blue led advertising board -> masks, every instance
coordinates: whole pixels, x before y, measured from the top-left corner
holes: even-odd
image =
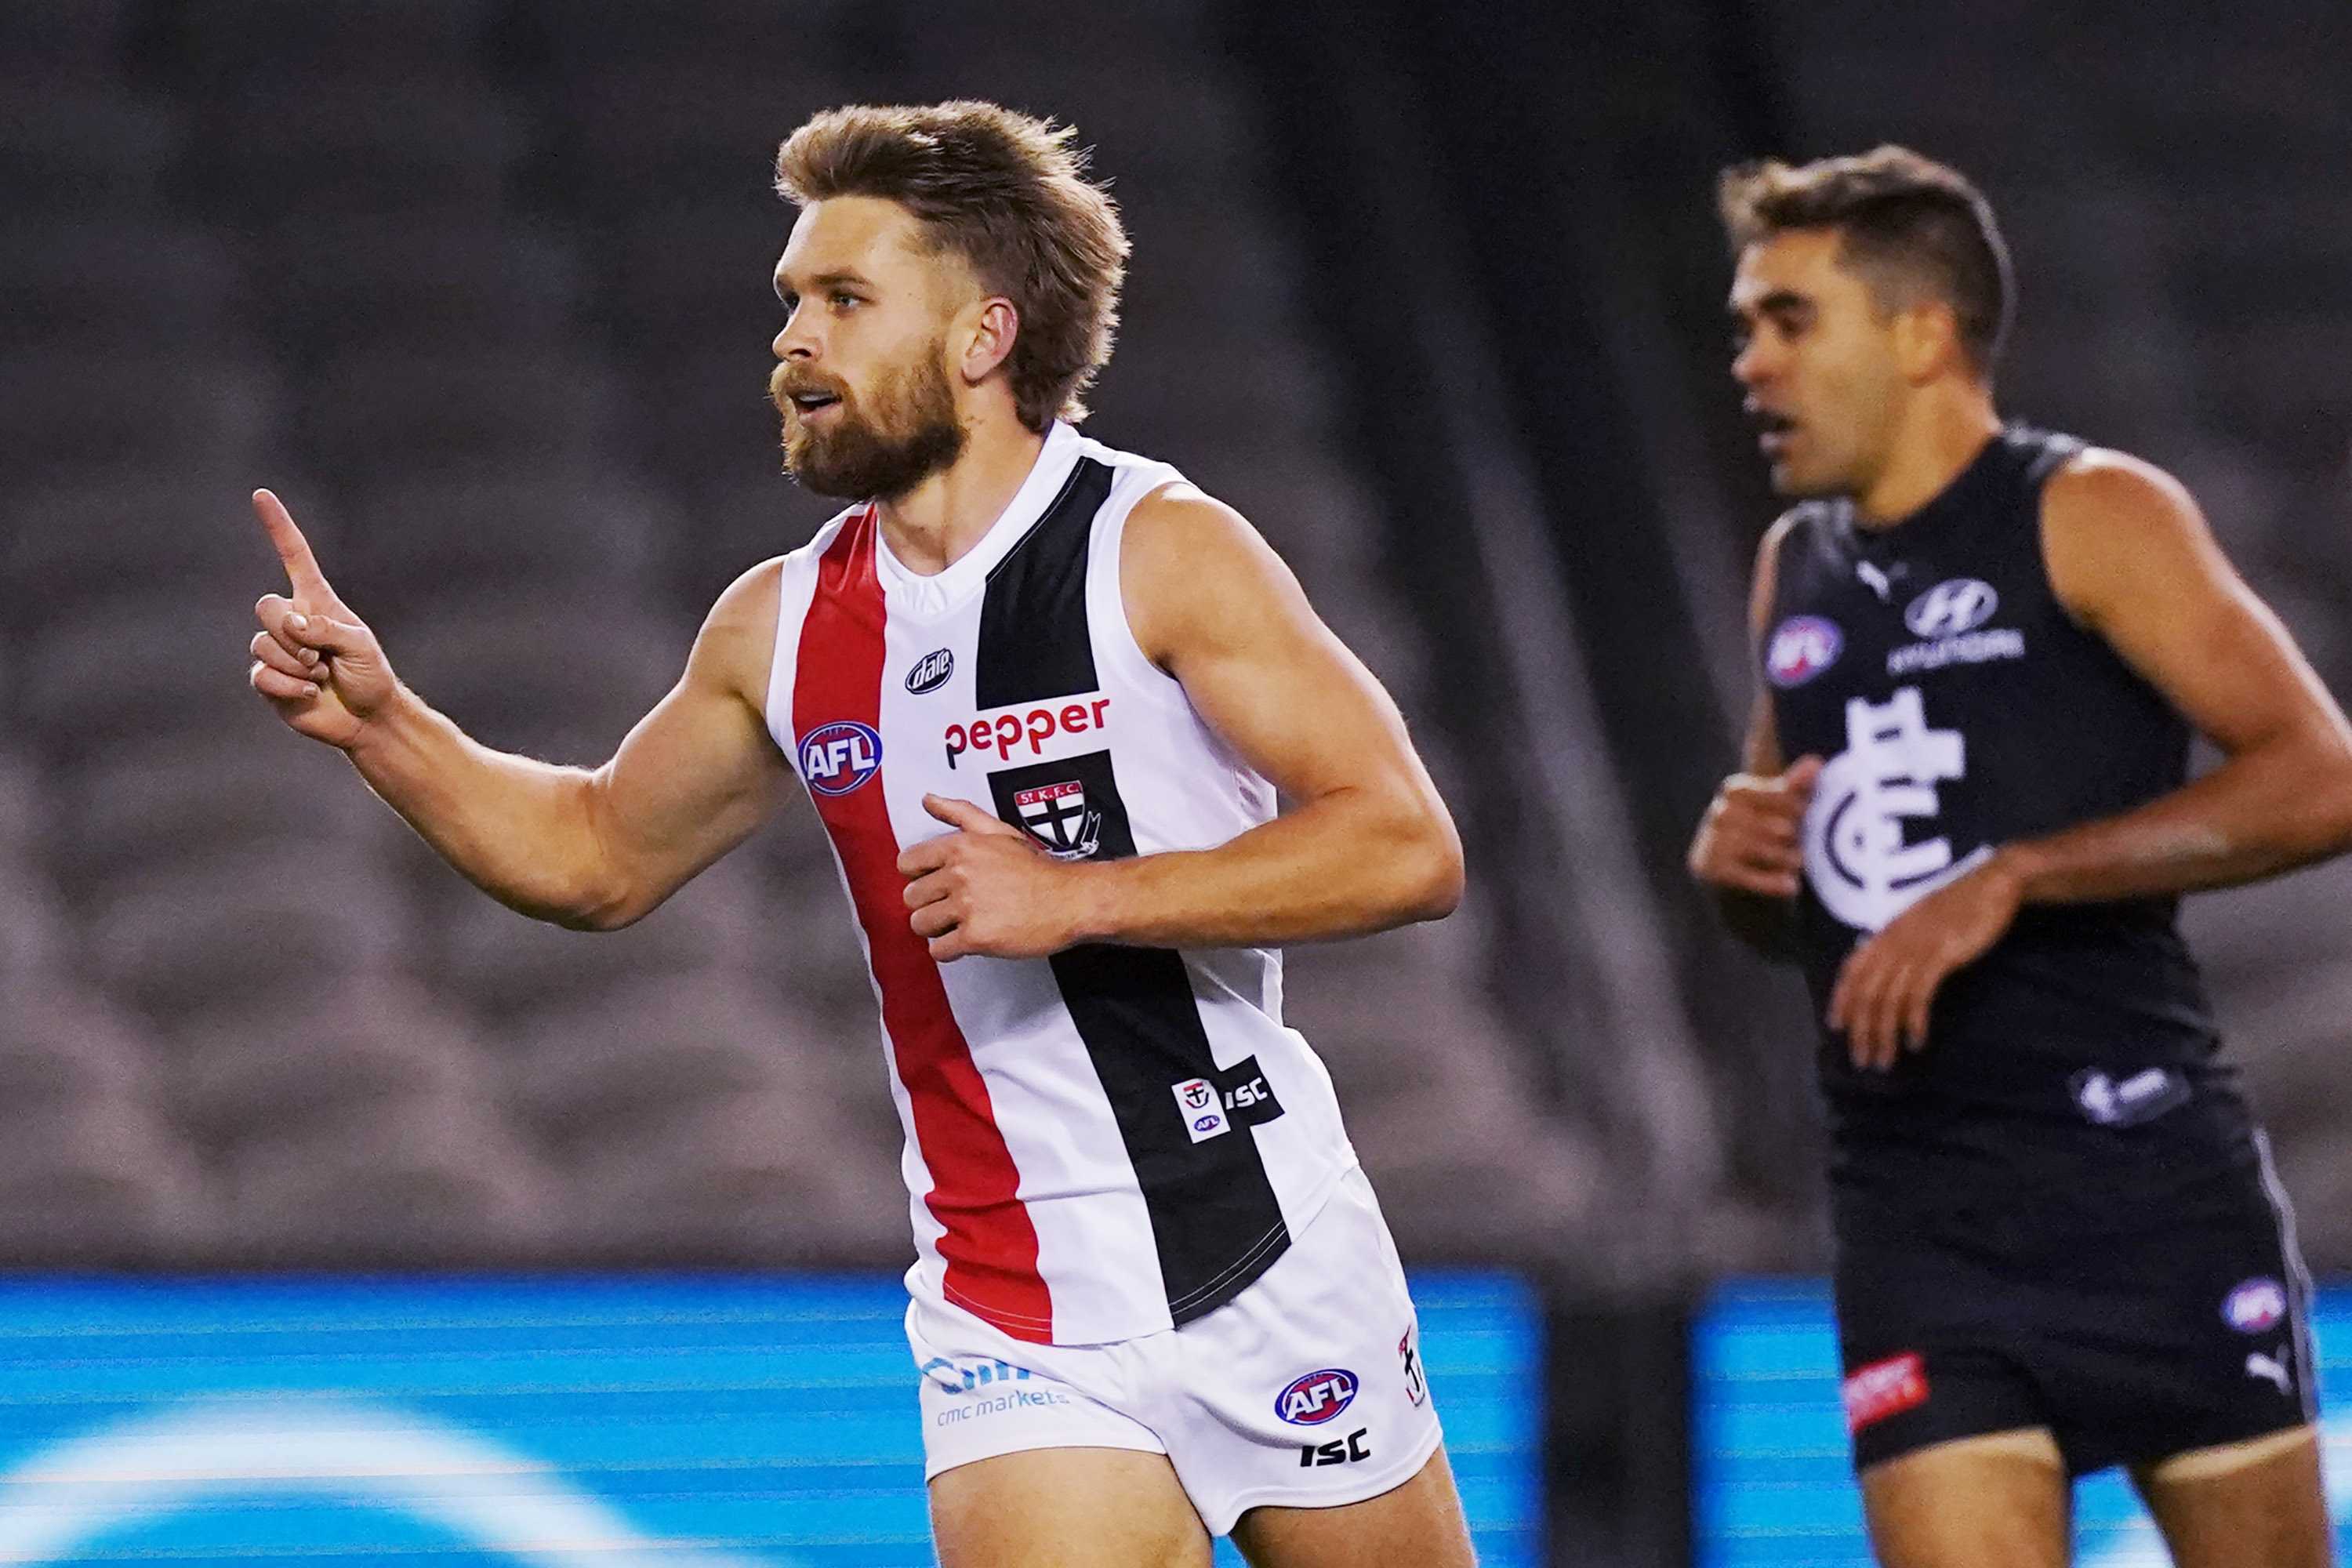
[[[916,1371],[900,1328],[906,1296],[894,1279],[715,1277],[497,1279],[19,1280],[0,1287],[0,1563],[514,1564],[587,1568],[688,1563],[722,1568],[928,1568]],[[1538,1316],[1525,1289],[1496,1275],[1417,1276],[1423,1356],[1486,1564],[1531,1568],[1538,1562]]]

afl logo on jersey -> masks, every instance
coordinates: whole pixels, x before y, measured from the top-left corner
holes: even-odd
[[[800,761],[804,778],[812,789],[829,797],[845,795],[864,784],[879,772],[883,742],[876,730],[861,722],[842,720],[818,727],[802,742]]]
[[[1313,1372],[1294,1381],[1278,1394],[1275,1409],[1282,1420],[1292,1425],[1320,1425],[1335,1419],[1352,1403],[1357,1392],[1357,1378],[1350,1370],[1330,1368]]]
[[[905,679],[905,689],[910,695],[922,695],[940,689],[951,678],[955,667],[952,649],[942,647],[926,655],[910,668]]]
[[[1992,616],[1999,605],[1999,593],[1989,584],[1970,577],[1942,581],[1910,602],[1905,612],[1905,622],[1914,635],[1927,641],[1956,637],[1979,627]]]
[[[1835,624],[1820,616],[1800,616],[1782,622],[1773,635],[1767,652],[1767,673],[1775,685],[1785,689],[1800,686],[1832,666],[1843,649],[1843,633]]]

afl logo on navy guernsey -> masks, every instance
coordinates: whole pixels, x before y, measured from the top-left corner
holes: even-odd
[[[926,655],[910,668],[905,679],[905,689],[910,695],[922,695],[940,689],[951,678],[955,667],[952,649],[942,647]]]
[[[1927,641],[1953,637],[1973,630],[1990,619],[1999,606],[1999,594],[1990,584],[1977,579],[1962,578],[1942,581],[1910,602],[1905,612],[1905,623],[1916,636]]]
[[[847,795],[877,774],[882,755],[882,740],[876,730],[857,721],[839,721],[818,727],[801,742],[800,760],[803,775],[812,790],[829,796]]]
[[[1786,689],[1803,684],[1830,668],[1841,654],[1843,639],[1838,626],[1820,616],[1800,616],[1783,621],[1775,632],[1767,650],[1767,673],[1775,685]]]

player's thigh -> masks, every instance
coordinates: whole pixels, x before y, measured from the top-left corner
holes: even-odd
[[[2070,1543],[2071,1485],[2056,1444],[2045,1429],[2031,1428],[1961,1438],[1923,1447],[1864,1469],[1861,1481],[1872,1545],[1882,1568],[2067,1568]]]
[[[1388,1491],[1358,1502],[1325,1508],[1260,1507],[1244,1513],[1232,1531],[1233,1540],[1254,1568],[1471,1568],[1475,1561],[1465,1516],[1442,1446],[1412,1479]]]
[[[940,1568],[1207,1568],[1213,1559],[1211,1539],[1165,1456],[1122,1448],[1058,1447],[1029,1449],[974,1461],[938,1474],[929,1485],[933,1530]]]
[[[2179,1456],[2134,1471],[2133,1479],[2169,1547],[2176,1568],[2326,1568],[2334,1559],[2316,1431],[2306,1426]]]

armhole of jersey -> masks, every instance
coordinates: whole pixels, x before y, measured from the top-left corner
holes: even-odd
[[[1793,510],[1776,520],[1770,531],[1769,555],[1772,581],[1761,625],[1748,626],[1752,672],[1762,680],[1766,653],[1775,628],[1784,617],[1789,579],[1789,559],[1793,542],[1809,532],[1809,517],[1802,510]]]
[[[1108,658],[1139,690],[1158,695],[1171,707],[1191,710],[1181,684],[1150,659],[1139,644],[1127,614],[1122,585],[1122,550],[1125,526],[1135,507],[1150,495],[1185,479],[1174,467],[1157,463],[1122,465],[1110,497],[1095,520],[1090,545],[1089,619],[1101,631],[1097,639],[1097,656]]]
[[[2121,658],[2100,633],[2081,618],[2059,593],[2048,557],[2046,509],[2049,485],[2092,449],[2090,444],[2073,437],[2055,437],[2026,469],[2032,505],[2020,509],[2026,534],[2019,546],[2032,563],[2042,589],[2064,626],[2092,642],[2110,657]]]
[[[764,719],[771,735],[798,772],[798,748],[791,720],[801,630],[813,600],[822,557],[845,522],[846,513],[824,527],[807,545],[782,557],[779,568],[779,601],[774,646],[766,692]]]

